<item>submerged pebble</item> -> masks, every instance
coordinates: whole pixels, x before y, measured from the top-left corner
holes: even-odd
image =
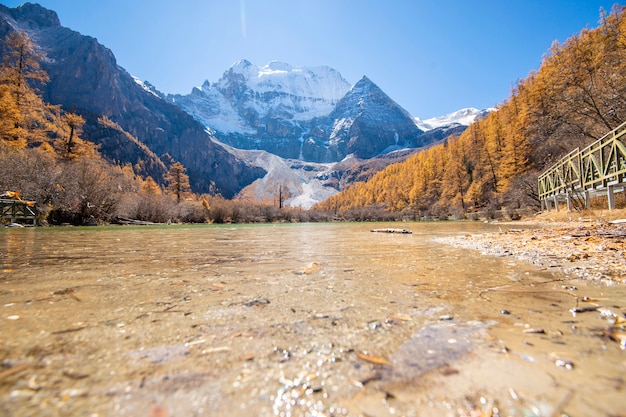
[[[572,370],[574,367],[573,361],[565,360],[560,359],[555,361],[556,366],[561,367],[563,367],[568,370]]]
[[[271,355],[272,360],[276,361],[277,362],[286,362],[290,360],[292,356],[291,352],[290,352],[286,349],[278,347],[276,347]]]

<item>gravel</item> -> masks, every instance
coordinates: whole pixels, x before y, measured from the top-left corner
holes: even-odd
[[[521,225],[540,226],[534,229],[511,229],[497,233],[475,234],[439,239],[440,242],[471,249],[477,250],[486,255],[518,258],[543,268],[556,268],[566,273],[583,279],[616,283],[626,283],[626,225],[623,221],[607,222],[577,221],[552,225],[541,225],[530,222]]]

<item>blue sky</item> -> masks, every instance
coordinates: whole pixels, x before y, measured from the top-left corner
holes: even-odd
[[[260,66],[277,59],[295,66],[327,65],[336,69],[352,84],[365,75],[414,116],[424,119],[449,113],[465,107],[487,108],[505,102],[514,83],[539,67],[543,56],[555,40],[562,42],[583,29],[597,27],[601,9],[610,10],[615,1],[570,0],[199,0],[39,0],[38,3],[57,12],[62,25],[95,38],[115,53],[118,64],[134,75],[153,84],[164,93],[187,93],[207,80],[215,83],[235,61],[246,59]],[[23,1],[0,0],[1,4],[11,7],[21,5]]]

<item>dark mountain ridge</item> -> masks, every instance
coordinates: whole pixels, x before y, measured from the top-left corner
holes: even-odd
[[[338,161],[353,153],[357,157],[367,159],[387,152],[392,148],[412,148],[424,146],[420,139],[423,133],[416,125],[411,115],[396,103],[367,77],[363,76],[337,104],[335,108],[328,118],[331,123],[330,132],[327,141],[329,149],[333,153],[334,160]]]

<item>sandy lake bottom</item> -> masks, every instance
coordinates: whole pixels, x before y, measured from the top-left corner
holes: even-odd
[[[502,225],[443,223],[402,223],[412,234],[373,233],[369,230],[394,224],[314,224],[0,229],[0,415],[15,416],[376,416],[617,416],[626,414],[626,355],[623,322],[626,311],[626,286],[586,281],[509,257],[481,255],[480,251],[441,244],[443,238],[502,230]]]

